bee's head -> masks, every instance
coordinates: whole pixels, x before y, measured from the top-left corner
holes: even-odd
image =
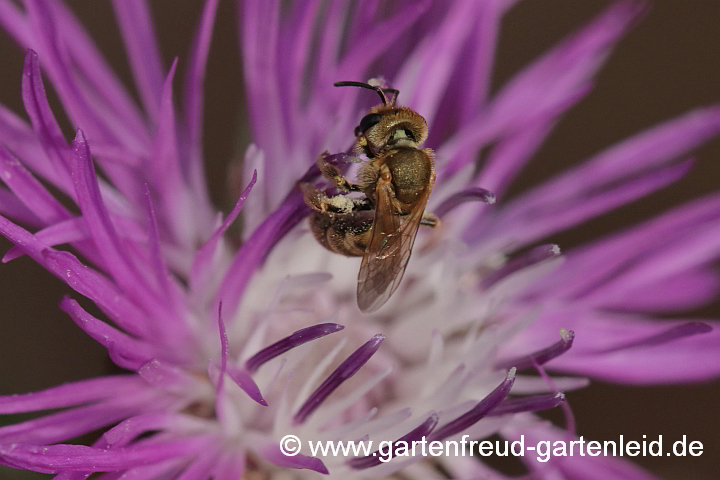
[[[334,86],[354,86],[376,91],[381,97],[383,104],[372,108],[369,114],[365,115],[355,130],[356,140],[355,148],[358,153],[364,153],[372,158],[382,150],[389,147],[401,147],[420,148],[427,138],[428,128],[425,119],[415,111],[407,107],[400,107],[396,106],[398,90],[380,87],[358,82],[336,82]],[[392,100],[388,100],[386,93],[393,93]]]

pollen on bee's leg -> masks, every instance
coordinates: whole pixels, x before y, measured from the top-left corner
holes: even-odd
[[[332,197],[327,197],[326,203],[338,210],[342,213],[350,213],[354,209],[355,203],[349,198],[343,195],[339,195]]]
[[[305,204],[317,212],[327,212],[328,197],[323,191],[317,188],[312,183],[299,183],[299,187],[303,194]]]

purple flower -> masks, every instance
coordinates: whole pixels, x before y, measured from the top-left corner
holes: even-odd
[[[245,190],[227,217],[216,211],[208,201],[202,156],[203,80],[218,0],[206,2],[182,83],[174,78],[177,59],[167,72],[161,63],[146,3],[114,1],[143,108],[134,103],[69,10],[57,1],[25,0],[21,6],[1,0],[0,23],[27,52],[21,91],[30,124],[0,106],[0,232],[15,244],[4,261],[27,254],[76,291],[59,305],[81,328],[107,348],[112,361],[130,373],[61,385],[42,392],[0,397],[0,414],[51,411],[34,419],[0,428],[0,463],[15,468],[56,474],[59,480],[84,479],[99,471],[102,478],[233,479],[256,476],[284,478],[329,474],[338,478],[383,477],[403,470],[404,478],[436,477],[438,467],[455,478],[504,477],[470,457],[398,457],[387,464],[370,455],[283,455],[278,442],[288,433],[306,441],[385,441],[397,454],[401,442],[485,437],[494,434],[552,440],[569,434],[541,422],[532,412],[562,405],[564,392],[585,386],[590,378],[637,384],[698,381],[718,377],[718,329],[694,319],[656,322],[651,314],[700,305],[715,296],[718,275],[708,266],[720,253],[720,196],[701,199],[645,224],[562,255],[556,245],[536,245],[550,235],[664,187],[689,171],[688,151],[720,132],[720,107],[697,110],[629,139],[509,202],[503,199],[509,183],[545,139],[557,119],[591,90],[592,78],[618,39],[644,11],[644,3],[619,2],[522,71],[493,97],[488,90],[497,26],[512,0],[402,3],[385,12],[370,0],[349,17],[344,3],[294,2],[247,0],[238,5],[253,141],[245,156]],[[365,91],[332,88],[336,80],[364,80],[376,73],[401,92],[399,103],[416,109],[430,124],[429,144],[437,153],[437,184],[427,209],[442,216],[441,229],[420,234],[403,283],[387,305],[372,316],[359,312],[354,297],[358,261],[332,254],[316,243],[303,220],[310,213],[296,184],[321,180],[313,161],[322,151],[343,152],[352,144],[354,128],[376,98]],[[651,478],[642,471],[614,459],[574,459],[537,468],[538,478],[591,478],[578,473],[592,469],[597,478]],[[71,143],[64,137],[47,102],[41,68],[53,85],[78,133]],[[242,213],[243,245],[235,251],[224,234]],[[91,446],[68,443],[77,436],[100,429],[106,432]],[[92,299],[105,317],[92,316],[76,299]],[[475,159],[482,148],[490,151],[483,168],[476,173]],[[181,84],[181,109],[173,104],[173,88]]]

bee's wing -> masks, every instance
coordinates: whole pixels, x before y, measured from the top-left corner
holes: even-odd
[[[380,308],[390,297],[399,285],[409,260],[414,241],[433,185],[428,186],[416,203],[409,215],[403,217],[397,216],[391,201],[392,193],[390,184],[378,183],[376,189],[376,207],[371,240],[362,261],[358,278],[357,294],[358,306],[363,312],[373,312]]]

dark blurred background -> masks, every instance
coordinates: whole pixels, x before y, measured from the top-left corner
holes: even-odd
[[[716,0],[656,0],[647,18],[624,39],[597,78],[596,89],[565,117],[514,186],[514,194],[645,128],[689,110],[720,101],[720,2]],[[111,367],[105,351],[76,327],[57,305],[70,289],[24,257],[0,268],[0,394],[21,393],[107,373]],[[720,382],[698,385],[633,388],[596,383],[587,389],[570,393],[569,400],[578,421],[578,432],[587,439],[616,440],[621,433],[628,439],[641,440],[644,433],[651,440],[662,434],[667,442],[686,436],[705,445],[702,457],[637,457],[633,460],[666,479],[717,480],[720,469],[720,415],[718,409]],[[250,137],[244,119],[243,79],[235,27],[234,1],[222,0],[213,38],[206,84],[205,151],[213,201],[226,211],[229,204],[227,165],[240,156]],[[611,3],[603,0],[522,0],[506,16],[501,33],[493,81],[494,91],[529,62]],[[685,179],[662,191],[570,231],[551,237],[565,249],[627,226],[689,200],[718,190],[720,175],[720,140],[714,140],[696,151],[697,166]],[[193,0],[157,1],[151,2],[159,41],[168,66],[173,56],[180,56],[180,76],[203,2]],[[122,79],[132,90],[131,75],[110,1],[76,0],[69,2]],[[0,102],[23,114],[20,93],[23,53],[4,32],[0,32]],[[720,302],[689,313],[706,319],[720,316]],[[0,479],[45,478],[0,469]],[[55,114],[61,117],[59,104],[53,98]],[[3,254],[10,246],[2,239],[0,250]],[[720,362],[720,351],[716,357],[707,362]]]

